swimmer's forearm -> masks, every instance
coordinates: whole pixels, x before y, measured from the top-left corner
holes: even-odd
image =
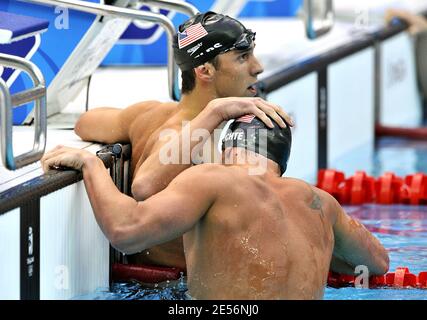
[[[330,269],[331,271],[336,272],[341,274],[350,275],[354,275],[355,273],[355,267],[350,265],[344,261],[337,257],[333,255],[331,260]]]
[[[180,133],[171,139],[167,144],[156,150],[147,158],[138,170],[132,184],[132,193],[135,199],[139,201],[144,200],[166,188],[173,179],[183,171],[189,168],[192,163],[192,155],[199,154],[205,142],[210,138],[210,134],[220,125],[223,120],[217,113],[207,107],[195,118],[183,128]],[[170,158],[164,159],[165,151],[175,149],[180,151],[177,159],[177,163],[167,163]],[[201,139],[191,139],[195,136]],[[183,145],[187,146],[184,151]]]
[[[97,157],[87,157],[82,168],[85,186],[97,221],[101,229],[114,247],[123,253],[132,254],[161,243],[175,239],[189,230],[206,210],[210,207],[212,200],[206,196],[193,198],[188,191],[190,185],[194,185],[193,181],[187,183],[181,179],[180,188],[162,192],[148,200],[143,202],[137,202],[132,198],[120,192],[113,183],[102,162]],[[193,199],[190,205],[188,199]]]
[[[341,234],[339,231],[335,231],[335,242],[334,255],[354,268],[360,265],[367,267],[371,275],[381,275],[387,273],[389,266],[389,258],[387,252],[378,239],[373,236],[362,224],[356,222],[353,226],[353,230],[349,230],[345,234]]]
[[[101,229],[114,247],[121,243],[121,230],[123,230],[133,223],[135,209],[138,203],[135,200],[120,192],[114,184],[105,167],[100,159],[94,156],[86,158],[82,169],[85,186],[96,219]]]

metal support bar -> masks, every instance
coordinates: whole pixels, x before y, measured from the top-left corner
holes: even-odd
[[[45,96],[46,96],[46,89],[44,86],[40,85],[31,89],[20,92],[15,94],[11,96],[12,106],[16,107],[41,98]]]
[[[4,80],[0,76],[0,134],[1,142],[0,140],[1,148],[0,152],[2,157],[2,161],[5,166],[7,162],[6,160],[8,156],[10,160],[10,146],[7,141],[11,138],[10,128],[12,121],[12,105],[9,90]],[[12,151],[12,159],[13,157],[13,149]]]
[[[126,194],[127,188],[129,182],[125,178],[125,166],[129,173],[131,157],[131,144],[124,145],[117,143],[104,146],[104,147],[95,153],[102,160],[107,169],[109,166],[110,175],[114,183],[119,191]],[[110,260],[112,264],[118,262],[123,263],[127,263],[126,256],[114,248],[110,247]]]
[[[10,93],[3,80],[0,83],[1,92],[0,96],[1,138],[2,161],[7,169],[14,170],[34,162],[40,160],[44,153],[46,142],[47,121],[46,98],[46,94],[40,95],[41,90],[45,89],[45,80],[40,70],[31,62],[23,58],[5,54],[0,54],[0,65],[24,71],[30,76],[34,84],[34,88],[24,92],[22,96],[15,97],[13,101],[33,101],[26,99],[30,96],[36,97],[35,102],[35,113],[34,117],[35,128],[33,149],[14,158],[13,149],[12,99]]]
[[[324,35],[329,32],[332,28],[334,23],[334,13],[333,0],[322,0],[326,5],[326,9],[322,18],[320,19],[315,19],[316,8],[317,10],[319,5],[319,0],[304,0],[304,9],[305,13],[304,16],[306,32],[307,37],[312,40],[320,37]]]
[[[140,2],[159,7],[160,8],[168,9],[180,12],[185,14],[189,16],[190,17],[195,15],[200,12],[197,8],[190,3],[185,1],[169,0],[140,0]]]
[[[179,100],[180,96],[180,93],[178,81],[178,67],[175,62],[173,52],[172,44],[175,33],[175,29],[173,23],[166,17],[162,15],[130,8],[123,8],[110,5],[104,5],[76,0],[23,0],[21,1],[44,5],[59,6],[83,12],[104,16],[109,16],[117,18],[125,18],[133,20],[139,20],[157,23],[164,28],[168,37],[168,73],[169,95],[174,100]]]

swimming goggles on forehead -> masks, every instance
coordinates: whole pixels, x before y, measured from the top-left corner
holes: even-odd
[[[233,46],[221,52],[221,53],[225,53],[232,50],[240,50],[238,51],[246,50],[250,48],[255,39],[256,33],[249,29],[247,29],[238,39]]]
[[[179,27],[179,31],[182,32],[189,27],[197,23],[202,23],[203,27],[204,26],[215,23],[219,21],[225,17],[225,16],[221,14],[217,14],[213,12],[208,12],[204,14],[198,14],[190,18]]]

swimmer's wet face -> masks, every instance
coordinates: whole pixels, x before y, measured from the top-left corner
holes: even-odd
[[[233,96],[248,97],[253,96],[257,93],[253,85],[257,80],[257,76],[264,70],[254,55],[255,42],[255,33],[246,27],[237,20],[230,17],[212,12],[208,12],[194,16],[180,26],[173,45],[175,58],[184,75],[183,80],[189,78],[188,73],[194,74],[194,68],[205,66],[211,71],[212,77],[211,81],[216,91],[215,95],[220,98]],[[215,56],[218,60],[215,65],[210,63]],[[192,90],[183,90],[184,94]]]
[[[247,160],[251,158],[253,159],[257,158],[258,160],[262,158],[269,159],[274,162],[279,166],[281,176],[286,170],[288,161],[290,154],[292,139],[291,131],[289,127],[281,128],[275,123],[272,129],[267,128],[264,123],[252,115],[247,115],[235,120],[230,126],[223,140],[222,147],[224,153],[225,163],[231,160],[230,164],[242,164],[246,163],[251,165],[255,164]],[[236,163],[236,156],[241,156],[246,154],[246,158]],[[252,153],[259,155],[258,157],[251,156]]]
[[[252,44],[249,49],[240,51],[238,50],[233,50],[220,55],[219,58],[220,67],[215,72],[214,83],[217,96],[221,98],[224,97],[236,96],[241,97],[252,97],[258,94],[254,85],[257,81],[257,76],[263,72],[263,68],[254,54],[255,44]]]

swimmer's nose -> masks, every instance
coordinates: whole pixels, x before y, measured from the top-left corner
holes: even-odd
[[[264,70],[262,65],[256,57],[255,56],[253,60],[252,75],[256,77],[257,76],[263,72]]]

